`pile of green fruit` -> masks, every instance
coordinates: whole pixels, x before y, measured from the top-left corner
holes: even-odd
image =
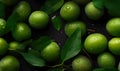
[[[20,60],[24,60],[27,64],[35,68],[33,68],[33,69],[37,68],[38,70],[37,71],[41,70],[46,71],[120,71],[119,57],[120,53],[120,1],[118,0],[114,1],[114,0],[63,0],[47,0],[43,1],[35,0],[34,1],[28,0],[20,1],[22,0],[0,0],[0,59],[1,57],[0,64],[0,71],[23,71],[22,64]],[[100,26],[96,24],[93,22],[99,21],[104,17],[107,16],[104,14],[106,14],[110,17],[104,20],[105,25],[101,24],[102,28],[99,30],[102,31],[104,27],[104,33],[99,32],[94,29],[88,29],[92,27],[88,26],[90,25],[92,21],[93,23],[92,25],[97,25],[95,28],[100,28]],[[35,3],[37,4],[41,4],[39,8]],[[12,8],[10,9],[7,8]],[[29,70],[32,71],[34,70]]]

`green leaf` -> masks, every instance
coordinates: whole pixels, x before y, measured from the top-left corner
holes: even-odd
[[[58,31],[62,28],[63,21],[62,20],[60,16],[53,16],[52,19],[52,23],[54,28]]]
[[[33,41],[30,45],[33,49],[40,51],[43,49],[52,42],[51,38],[47,36],[43,36],[39,38],[38,39]]]
[[[110,67],[112,68],[97,68],[92,71],[118,71],[118,69],[114,68]]]
[[[96,7],[100,9],[106,8],[109,14],[113,16],[120,17],[120,7],[119,3],[120,5],[120,0],[93,0],[95,7]]]
[[[4,33],[1,35],[3,35],[11,31],[12,31],[19,19],[19,15],[15,12],[13,13],[12,14],[9,18],[8,18],[6,27]]]
[[[73,57],[79,53],[82,47],[81,40],[81,31],[79,27],[73,34],[74,35],[71,35],[70,39],[69,37],[61,51],[61,58],[63,62]]]
[[[42,67],[45,66],[45,61],[41,58],[34,55],[30,53],[27,53],[19,52],[24,58],[28,63],[34,66]]]
[[[45,3],[41,8],[41,10],[45,11],[47,14],[51,14],[58,10],[60,8],[62,8],[60,7],[64,4],[64,0],[46,0]]]
[[[99,9],[104,9],[104,0],[93,0],[93,2],[96,8],[97,7]]]
[[[4,4],[0,2],[0,18],[4,18],[5,16],[5,5]]]

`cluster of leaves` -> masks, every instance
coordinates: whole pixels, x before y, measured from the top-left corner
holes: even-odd
[[[50,37],[46,36],[44,36],[37,39],[38,40],[27,41],[27,44],[22,44],[21,48],[22,47],[23,48],[21,52],[21,49],[16,51],[21,54],[28,63],[34,66],[42,67],[45,66],[49,66],[47,65],[46,65],[46,61],[42,58],[38,55],[40,55],[40,51],[41,51],[48,45],[53,41]],[[81,51],[82,47],[81,34],[81,30],[78,28],[71,37],[69,37],[64,45],[61,49],[59,62],[61,63],[58,64],[50,67],[55,67],[55,69],[49,70],[50,71],[61,71],[62,69],[62,65],[63,67],[64,62],[74,57],[75,56]],[[94,3],[97,8],[102,9],[106,8],[110,14],[117,16],[120,16],[120,6],[118,6],[120,2],[120,0],[112,1],[114,0],[93,0]],[[64,3],[64,0],[46,0],[44,5],[42,6],[40,10],[42,10],[48,14],[49,15],[53,14],[54,13],[61,8],[61,7]],[[9,18],[8,17],[6,29],[4,33],[0,34],[3,35],[7,33],[12,30],[16,23],[17,22],[18,22],[20,18],[19,19],[19,15],[15,12],[13,12]],[[60,16],[56,15],[55,14],[52,18],[51,16],[51,20],[53,24],[53,26],[54,28],[59,31],[61,29],[63,22]],[[5,8],[4,4],[0,3],[0,17],[2,17],[2,18],[6,15],[4,14]],[[96,69],[92,71],[108,71],[112,70],[113,71],[118,71],[115,69],[110,68],[106,69],[100,68],[101,69]],[[30,47],[26,50],[28,51],[23,51],[26,47]],[[57,66],[59,68],[56,68]],[[47,43],[44,43],[45,42]],[[33,47],[35,48],[32,48]]]

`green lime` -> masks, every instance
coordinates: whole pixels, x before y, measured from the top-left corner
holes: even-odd
[[[77,19],[79,17],[80,13],[80,7],[75,3],[71,1],[67,2],[62,6],[62,7],[60,11],[60,14],[63,19],[68,21],[72,21]]]
[[[6,21],[4,19],[0,18],[0,35],[2,35],[3,34],[6,27]]]
[[[8,49],[8,44],[6,40],[2,38],[0,38],[0,55],[2,55],[6,53]]]
[[[9,48],[7,49],[11,50],[15,50],[20,48],[20,43],[15,41],[9,43]]]
[[[50,61],[48,62],[55,61],[58,57],[60,52],[60,48],[56,42],[52,42],[41,51],[41,55],[45,60]]]
[[[74,21],[76,22],[72,22],[65,25],[65,31],[66,35],[70,37],[74,32],[77,28],[80,28],[82,32],[81,33],[82,36],[84,36],[86,32],[86,24],[84,22],[78,21]]]
[[[24,20],[27,19],[27,18],[29,15],[31,11],[31,8],[28,2],[24,1],[21,1],[16,7],[14,11],[18,13],[20,17],[20,20]]]
[[[110,35],[115,36],[119,36],[120,38],[120,18],[114,18],[110,20],[109,20],[106,25],[106,29]]]
[[[31,30],[27,24],[23,23],[17,23],[17,24],[13,31],[12,32],[13,37],[16,41],[20,41],[25,40],[31,37]]]
[[[19,71],[20,64],[18,60],[13,56],[7,55],[9,56],[5,56],[5,57],[1,59],[0,63],[0,67],[2,71]]]
[[[42,29],[46,27],[48,23],[49,19],[49,18],[48,14],[42,11],[34,11],[29,17],[29,22],[31,27],[38,29]]]
[[[85,12],[88,18],[92,19],[93,20],[99,20],[97,19],[101,18],[102,14],[103,16],[103,11],[99,9],[94,6],[93,2],[89,2],[85,7]]]
[[[120,45],[119,47],[120,43],[120,38],[119,37],[115,37],[111,39],[108,43],[108,47],[111,52],[117,55],[120,55]]]
[[[98,65],[101,67],[106,68],[110,68],[115,66],[115,61],[116,63],[115,57],[111,54],[107,52],[103,52],[105,53],[100,54],[97,59]]]
[[[91,71],[92,69],[92,64],[89,59],[85,56],[81,56],[83,55],[80,56],[76,58],[72,61],[72,65],[73,71]]]
[[[102,34],[98,33],[95,33],[88,35],[86,39],[85,38],[84,46],[86,50],[90,53],[94,54],[98,54],[104,51],[107,47],[107,42],[108,42],[106,37]]]

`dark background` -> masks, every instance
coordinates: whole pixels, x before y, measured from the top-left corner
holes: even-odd
[[[107,32],[105,28],[107,21],[112,18],[107,12],[105,9],[104,14],[99,20],[95,21],[88,19],[86,15],[85,14],[84,9],[85,5],[80,5],[81,10],[81,14],[79,18],[78,19],[78,20],[83,21],[86,23],[87,27],[87,32],[85,37],[84,35],[83,40],[86,38],[87,34],[88,35],[95,32],[101,33],[105,35],[108,39],[108,40],[113,37],[111,36],[107,33]],[[46,35],[50,36],[51,38],[57,42],[60,46],[61,48],[64,45],[65,41],[67,38],[67,37],[64,32],[64,26],[66,23],[66,22],[65,20],[62,28],[60,31],[56,31],[53,27],[50,21],[49,24],[50,25],[46,26],[48,27],[42,30],[36,30],[32,28],[32,37],[30,38],[36,39],[41,36]],[[5,55],[10,55],[8,54],[16,56],[19,60],[21,65],[20,71],[44,71],[48,68],[44,67],[42,68],[36,67],[34,67],[28,64],[23,58],[23,57],[18,54],[14,54],[14,53],[9,52]],[[36,10],[39,10],[42,5],[44,4],[45,0],[25,0],[28,1],[31,6],[32,10],[32,12]],[[6,7],[6,20],[9,17],[13,10],[15,6],[15,5],[11,6]],[[97,55],[93,55],[89,54],[89,55],[85,53],[82,54],[89,56],[88,57],[90,56],[91,61],[93,62],[93,66],[96,67],[97,67],[96,60]],[[11,33],[9,33],[4,36],[5,39],[10,39],[6,41],[10,42],[15,40],[11,37]],[[68,61],[65,63],[68,65],[72,64],[71,63],[72,59]],[[117,57],[119,56],[115,56],[117,60],[116,65],[118,65],[119,58]],[[70,68],[69,66],[67,71],[70,71],[71,70],[71,66]],[[25,21],[28,25],[29,24],[27,20]],[[58,14],[59,14],[59,10],[58,12],[55,13]],[[49,15],[52,16],[54,15]],[[108,51],[107,49],[106,51]],[[3,55],[2,57],[4,57]]]

